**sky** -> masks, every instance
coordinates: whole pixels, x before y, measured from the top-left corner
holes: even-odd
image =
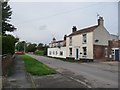
[[[72,27],[75,26],[76,26],[78,30],[85,28],[90,26],[97,25],[97,18],[98,20],[97,14],[98,14],[104,18],[104,25],[108,32],[112,34],[117,34],[118,32],[118,3],[113,1],[117,1],[116,0],[112,0],[112,1],[113,2],[109,2],[106,0],[106,2],[39,2],[35,0],[33,3],[33,0],[28,2],[27,0],[24,0],[24,2],[17,0],[17,2],[14,1],[16,0],[11,0],[9,3],[11,7],[13,12],[11,22],[17,29],[15,32],[11,33],[12,34],[16,37],[19,37],[21,41],[22,40],[33,43],[42,43],[47,44],[51,42],[53,37],[55,37],[57,41],[58,40],[64,39],[63,38],[65,34],[69,35],[72,31]]]

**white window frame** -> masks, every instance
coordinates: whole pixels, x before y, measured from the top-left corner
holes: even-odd
[[[72,48],[69,48],[69,56],[72,56]],[[70,51],[70,49],[71,49],[71,50]]]
[[[85,44],[87,43],[87,34],[82,34],[82,38],[83,42],[82,40],[83,44]]]
[[[63,51],[60,51],[60,56],[63,56]]]
[[[83,48],[83,53],[83,57],[87,57],[87,47],[81,47]],[[85,50],[84,48],[86,48],[86,51],[85,53],[84,49]],[[86,55],[84,54],[86,53]]]
[[[108,48],[105,48],[105,56],[107,59],[108,55]]]
[[[72,37],[69,37],[69,46],[72,46]]]

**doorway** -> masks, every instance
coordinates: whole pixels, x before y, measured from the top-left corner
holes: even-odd
[[[79,54],[78,56],[79,52],[78,47],[76,50],[76,58],[78,61],[79,58]]]

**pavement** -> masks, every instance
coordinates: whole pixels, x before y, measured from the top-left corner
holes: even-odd
[[[12,69],[12,74],[11,75],[7,77],[7,80],[3,88],[3,89],[8,88],[32,88],[32,84],[29,77],[28,76],[25,70],[24,62],[20,59],[22,59],[21,56],[16,56],[14,61],[14,65]]]
[[[50,67],[55,69],[56,70],[62,75],[66,77],[70,78],[75,81],[82,84],[83,85],[89,88],[118,88],[118,63],[114,62],[116,63],[94,63],[96,62],[90,63],[76,63],[66,62],[56,59],[40,56],[28,54],[26,54],[36,59],[41,62],[42,62]]]
[[[57,74],[51,74],[53,75],[41,76],[32,76],[32,77],[34,81],[36,89],[37,88],[89,88],[87,87],[86,86],[71,78],[67,77],[63,76],[65,75]]]
[[[60,70],[61,71],[56,74],[49,75],[43,76],[35,76],[30,74],[25,71],[24,61],[23,63],[22,58],[21,56],[16,56],[14,62],[15,60],[14,66],[12,72],[12,74],[11,75],[7,77],[7,81],[3,88],[3,89],[10,88],[88,88],[87,86],[81,83],[81,82],[67,76],[69,75],[67,74],[72,75],[73,75],[73,73],[69,71],[65,70],[62,69],[62,71]],[[83,79],[81,75],[81,79],[84,80],[84,77]],[[61,72],[63,73],[60,73]]]

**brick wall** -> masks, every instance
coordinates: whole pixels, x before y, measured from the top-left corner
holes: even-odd
[[[7,56],[3,56],[2,59],[2,75],[5,76],[7,75],[7,70],[8,72],[9,67],[11,64],[13,60],[12,55],[5,55]]]
[[[108,46],[98,45],[94,45],[93,48],[94,48],[93,51],[94,56],[94,60],[99,60],[102,61],[100,60],[104,61],[108,59],[109,58],[105,57],[105,48],[108,48]]]

